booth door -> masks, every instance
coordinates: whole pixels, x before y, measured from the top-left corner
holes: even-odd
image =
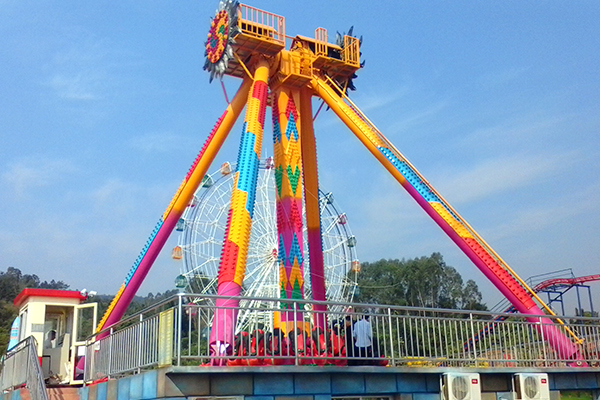
[[[73,348],[72,355],[73,375],[71,383],[81,383],[83,380],[83,375],[85,363],[85,348],[86,340],[94,333],[97,323],[97,303],[88,303],[75,306],[75,313],[73,331]]]

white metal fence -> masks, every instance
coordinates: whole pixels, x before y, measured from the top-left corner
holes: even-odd
[[[569,366],[600,367],[600,319],[579,317],[565,318],[566,326],[557,325],[552,317],[511,314],[503,321],[496,320],[496,313],[357,304],[329,304],[329,309],[345,310],[321,312],[313,311],[318,302],[300,301],[290,303],[292,311],[281,310],[279,300],[260,299],[262,306],[251,310],[251,323],[242,331],[230,325],[231,343],[226,343],[224,355],[211,354],[210,331],[221,324],[212,324],[215,296],[181,294],[120,323],[90,339],[87,348],[85,379],[90,381],[159,365],[374,365],[432,367],[480,367],[511,368],[515,367],[562,368]],[[539,329],[545,324],[551,324],[574,343],[576,352],[569,356],[561,355],[544,335],[545,329]],[[371,339],[370,347],[356,347],[353,339],[366,333]],[[235,317],[240,310],[231,308],[227,311]],[[226,332],[216,332],[213,337],[226,337]],[[567,328],[574,333],[577,339],[569,335]]]
[[[37,342],[32,335],[19,343],[4,356],[1,361],[0,382],[1,391],[11,390],[25,386],[29,391],[32,400],[48,400],[43,374],[37,352]]]

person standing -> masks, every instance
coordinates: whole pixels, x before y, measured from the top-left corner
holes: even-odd
[[[358,320],[354,325],[353,330],[353,335],[355,347],[355,356],[366,358],[372,356],[372,342],[373,336],[372,327],[367,314],[362,319]]]
[[[355,360],[351,359],[355,356],[354,353],[354,345],[353,328],[352,317],[349,315],[347,315],[344,320],[344,342],[345,354],[348,359],[347,364],[348,366],[357,365]]]
[[[55,340],[57,335],[55,330],[50,330],[47,334],[46,340],[44,342],[44,348],[54,348],[55,346]]]

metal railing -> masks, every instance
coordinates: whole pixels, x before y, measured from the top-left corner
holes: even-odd
[[[168,347],[161,339],[161,335],[168,337],[177,331],[172,322],[167,327],[165,322],[161,326],[161,317],[181,308],[174,306],[181,298],[176,296],[146,309],[134,316],[126,318],[116,324],[93,335],[87,342],[85,356],[84,381],[88,382],[111,376],[115,376],[132,372],[139,372],[141,369],[161,365],[163,353],[167,347],[171,350],[167,357],[168,361],[162,363],[167,364],[172,364],[173,342],[172,338]]]
[[[249,6],[245,4],[240,4],[238,11],[238,24],[242,32],[249,35],[279,43],[285,46],[285,21],[284,17]]]
[[[348,64],[358,68],[360,64],[359,39],[351,36],[344,36],[343,60]]]
[[[261,299],[261,308],[244,308],[246,323],[243,331],[232,326],[228,336],[236,338],[227,344],[226,356],[211,355],[211,332],[216,296],[180,294],[112,327],[108,335],[98,340],[91,338],[88,343],[85,379],[89,381],[163,364],[184,365],[373,365],[430,367],[561,368],[572,366],[600,367],[600,318],[567,317],[567,326],[553,325],[558,329],[572,329],[584,341],[577,345],[577,352],[565,357],[558,354],[543,336],[545,330],[536,326],[554,318],[548,316],[509,314],[504,321],[492,321],[498,313],[373,305],[327,303],[328,312],[313,311],[315,304],[326,304],[312,301],[288,301],[288,309],[282,311],[279,300]],[[357,337],[370,338],[370,346],[363,348],[356,347],[354,342]],[[241,313],[242,309],[228,309],[234,318]],[[225,332],[215,332],[215,337],[226,337]]]
[[[43,374],[37,352],[37,341],[32,335],[19,343],[4,356],[1,361],[0,386],[2,391],[12,390],[20,388],[24,386],[28,389],[32,400],[48,400]]]

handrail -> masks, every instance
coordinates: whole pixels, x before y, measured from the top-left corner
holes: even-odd
[[[0,387],[2,391],[15,389],[24,386],[30,391],[31,400],[48,400],[43,374],[37,352],[37,342],[34,336],[30,336],[20,342],[2,358],[0,376]]]
[[[276,14],[272,13],[244,4],[240,4],[238,10],[238,23],[242,31],[243,32],[255,36],[274,41],[283,45],[285,44],[285,18]]]
[[[537,314],[509,313],[475,310],[477,311],[410,306],[384,305],[369,303],[353,303],[330,301],[321,301],[306,299],[294,299],[296,303],[304,305],[314,305],[312,304],[326,305],[331,307],[340,306],[347,308],[349,307],[358,308],[378,308],[382,307],[389,308],[393,311],[420,312],[425,311],[433,313],[458,313],[471,312],[480,319],[491,318],[501,315],[508,317],[514,317],[517,315],[524,318],[533,317],[540,317]],[[139,314],[146,314],[163,306],[170,304],[174,306],[178,304],[180,298],[187,298],[189,304],[207,300],[213,301],[223,296],[209,294],[179,293],[150,306],[134,315],[128,317],[111,326],[115,328],[122,324],[139,319]],[[275,301],[280,300],[267,297],[227,297],[230,298],[236,298],[240,300]],[[598,321],[598,318],[572,315],[573,316],[563,316],[564,319],[575,318],[578,320]],[[95,335],[101,334],[98,331]]]
[[[106,327],[90,336],[92,338],[99,336],[102,337],[102,335],[110,332],[114,330],[114,327],[121,326],[124,324],[128,324],[136,320],[138,320],[140,315],[147,314],[151,311],[156,310],[170,303],[175,301],[182,294],[177,294],[169,297],[145,308],[133,315],[127,316],[111,325]]]
[[[220,329],[211,323],[219,296],[180,293],[119,324],[113,325],[110,333],[103,336],[99,333],[87,341],[85,381],[128,374],[160,365],[208,365],[211,361],[220,360],[228,365],[276,365],[287,364],[300,365],[326,363],[340,365],[353,365],[357,362],[367,362],[371,365],[407,366],[490,367],[502,368],[525,367],[563,368],[575,361],[564,357],[544,340],[544,330],[531,328],[551,323],[552,316],[512,314],[504,321],[493,321],[494,331],[480,341],[465,347],[466,342],[489,324],[498,313],[483,311],[455,310],[358,303],[353,304],[307,300],[296,300],[294,307],[302,316],[294,330],[300,329],[308,335],[303,339],[291,339],[291,332],[285,332],[282,343],[288,343],[286,353],[276,353],[272,339],[277,335],[275,316],[281,311],[279,299],[260,298],[261,307],[236,308],[238,316],[243,311],[250,314],[249,323],[235,327],[236,342],[231,344],[226,355],[210,355],[210,329]],[[373,352],[367,357],[341,351],[346,342],[342,337],[348,328],[343,325],[348,315],[355,321],[362,319],[367,313],[370,317],[374,337]],[[600,366],[600,318],[572,317],[569,327],[587,339],[578,348],[588,366]],[[315,321],[323,312],[327,314],[328,325],[319,342],[314,340]],[[261,338],[265,339],[263,347],[255,345]],[[251,301],[259,298],[237,298],[241,300]],[[324,311],[320,311],[318,305],[327,305]],[[130,351],[134,343],[137,351]]]

